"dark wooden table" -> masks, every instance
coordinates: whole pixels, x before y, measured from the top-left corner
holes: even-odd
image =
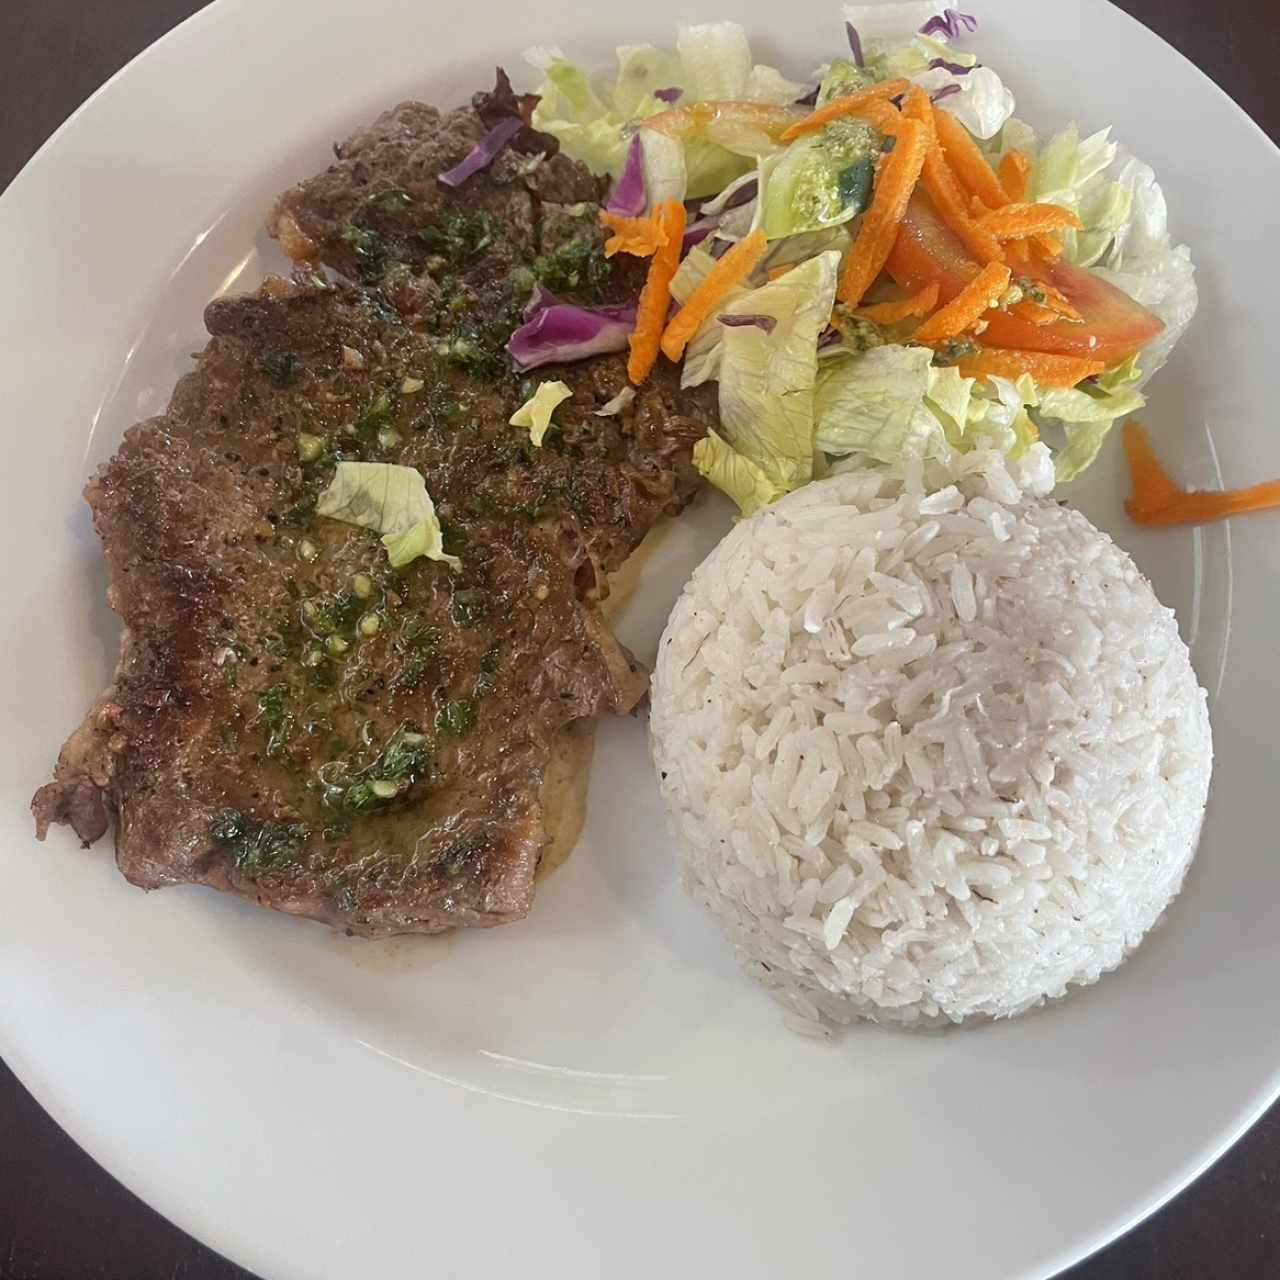
[[[0,1280],[253,1280],[248,1274],[184,1235],[120,1186],[62,1134],[0,1062]],[[71,111],[127,60],[202,5],[203,0],[0,0],[0,190]],[[1241,1143],[1190,1189],[1128,1236],[1069,1273],[1063,1280],[1274,1280],[1280,1276],[1280,1110],[1278,1103]],[[1163,35],[1231,93],[1273,138],[1280,139],[1280,88],[1276,79],[1276,56],[1280,51],[1280,6],[1273,0],[1121,0],[1121,6]]]

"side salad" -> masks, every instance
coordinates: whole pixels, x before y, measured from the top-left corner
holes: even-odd
[[[928,1],[844,8],[849,47],[802,82],[754,62],[745,31],[732,21],[680,27],[673,51],[642,44],[619,47],[612,81],[595,81],[556,48],[535,48],[525,55],[542,76],[531,126],[555,137],[568,154],[614,179],[605,212],[606,251],[648,258],[647,281],[634,312],[607,317],[546,314],[529,322],[561,329],[560,341],[545,345],[518,333],[512,354],[527,367],[563,356],[567,344],[589,353],[627,333],[630,381],[642,382],[660,357],[682,362],[682,386],[717,381],[721,426],[694,450],[698,468],[748,513],[835,467],[853,464],[900,468],[995,445],[1028,486],[1044,491],[1088,468],[1113,424],[1143,405],[1142,385],[1168,357],[1197,307],[1188,249],[1170,244],[1165,200],[1152,171],[1102,131],[1083,138],[1074,123],[1045,139],[1014,115],[1014,97],[997,72],[965,47],[978,25],[972,16]]]

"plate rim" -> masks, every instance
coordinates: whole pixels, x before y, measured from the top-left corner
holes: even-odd
[[[99,1150],[106,1140],[94,1132],[92,1118],[78,1115],[75,1103],[47,1083],[21,1041],[6,1037],[3,1058],[17,1079],[52,1120],[98,1165],[156,1212],[184,1232],[229,1260],[250,1253],[228,1232],[215,1233],[189,1224],[179,1212],[159,1207],[170,1199],[159,1190],[163,1177],[140,1169],[125,1171],[110,1153]],[[1051,1272],[1027,1272],[1027,1278],[1055,1275],[1094,1256],[1160,1210],[1222,1158],[1280,1097],[1280,1062],[1276,1063],[1268,1090],[1240,1105],[1235,1122],[1222,1138],[1189,1168],[1170,1175],[1148,1204],[1105,1225],[1083,1252],[1067,1251],[1053,1259]],[[131,58],[83,100],[31,156],[0,195],[0,201],[9,201],[29,183],[79,120],[138,67],[205,24],[234,20],[234,10],[247,11],[245,0],[216,0],[183,19]],[[1141,30],[1144,40],[1157,40],[1179,59],[1184,71],[1208,84],[1272,151],[1273,159],[1280,163],[1280,146],[1217,82],[1156,31],[1109,0],[1090,0],[1094,5],[1105,6]],[[0,1035],[8,1029],[0,1022]]]

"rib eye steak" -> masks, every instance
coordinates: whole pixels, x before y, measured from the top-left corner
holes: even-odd
[[[102,834],[115,810],[117,864],[131,882],[147,888],[198,881],[368,936],[504,923],[527,913],[545,831],[541,792],[555,738],[578,718],[633,709],[646,688],[644,673],[612,636],[597,607],[615,570],[663,514],[678,511],[697,485],[690,449],[714,421],[713,399],[679,390],[676,368],[663,364],[622,411],[597,416],[627,384],[623,354],[537,370],[573,389],[540,448],[507,421],[531,390],[503,350],[531,289],[539,285],[584,304],[633,297],[638,281],[603,257],[596,218],[599,182],[564,156],[542,154],[533,131],[455,191],[437,180],[484,135],[495,95],[478,95],[473,107],[446,115],[406,102],[339,147],[336,165],[281,198],[270,224],[293,256],[326,263],[352,280],[334,285],[309,265],[251,295],[215,300],[204,313],[211,340],[161,416],[136,425],[85,490],[110,568],[109,600],[126,626],[116,678],[63,749],[54,780],[32,800],[40,837],[51,822],[70,822],[86,844]],[[421,470],[460,570],[423,558],[393,571],[376,533],[316,515],[316,500],[341,460],[386,461]]]

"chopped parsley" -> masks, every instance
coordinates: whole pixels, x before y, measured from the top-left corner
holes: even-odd
[[[377,283],[383,279],[392,260],[390,249],[385,238],[375,231],[358,223],[348,223],[340,230],[340,238],[352,251],[358,276],[363,283],[370,284]]]
[[[454,621],[460,626],[468,628],[477,625],[488,613],[488,598],[485,591],[474,588],[454,591],[451,602],[451,611]]]
[[[279,752],[288,741],[293,728],[293,716],[289,706],[290,694],[289,685],[279,682],[259,694],[257,701],[260,719],[268,731],[267,751],[270,756]]]
[[[374,194],[366,199],[366,206],[377,210],[385,214],[392,214],[400,212],[408,208],[414,203],[413,198],[408,192],[400,188],[389,188]]]
[[[469,700],[449,700],[438,712],[435,719],[435,726],[439,733],[457,737],[463,736],[474,727],[476,716],[474,703]]]
[[[287,389],[297,385],[304,370],[302,362],[295,354],[288,352],[271,351],[266,353],[259,359],[258,367],[273,385],[280,389]]]
[[[493,243],[496,237],[495,224],[488,214],[453,212],[445,215],[433,226],[417,232],[415,238],[430,253],[442,257],[449,266],[458,267],[476,256]]]
[[[309,833],[303,824],[286,824],[270,821],[260,822],[235,809],[225,809],[214,815],[209,828],[211,838],[230,854],[236,867],[246,876],[255,877],[263,872],[298,863]]]
[[[609,283],[611,272],[600,243],[586,240],[575,240],[535,259],[531,268],[536,280],[552,291],[580,289],[589,292],[597,292]]]

